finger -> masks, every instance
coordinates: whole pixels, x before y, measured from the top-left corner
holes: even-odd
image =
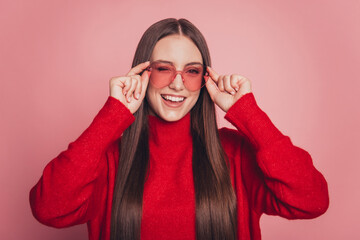
[[[127,93],[126,97],[128,101],[129,102],[130,102],[135,89],[136,89],[139,79],[135,76],[131,76],[131,86]]]
[[[226,75],[224,78],[224,87],[227,92],[233,95],[235,94],[235,90],[231,85],[231,79],[229,75]]]
[[[140,98],[143,98],[145,96],[149,80],[150,73],[146,70],[145,70],[141,76],[141,87]]]
[[[122,88],[125,86],[123,82],[123,80],[124,82],[123,77],[114,77],[110,79],[110,87],[113,86],[120,86]]]
[[[214,101],[215,97],[220,93],[220,91],[216,83],[217,82],[215,82],[210,78],[209,78],[205,85],[212,100]]]
[[[134,93],[134,98],[138,100],[140,96],[142,89],[142,77],[139,76],[139,77]]]
[[[124,97],[130,89],[131,87],[132,81],[130,76],[126,78],[124,82],[125,88],[124,86],[123,91]]]
[[[230,80],[230,84],[233,89],[237,92],[239,90],[240,86],[240,80],[238,75],[233,75],[235,74],[231,75]]]
[[[218,77],[218,81],[217,82],[219,90],[223,92],[224,90],[224,75],[222,75]]]
[[[211,68],[208,66],[207,65],[207,69],[210,77],[216,82],[218,82],[219,75]]]
[[[150,65],[150,61],[146,61],[148,62],[144,62],[139,64],[134,67],[128,72],[126,76],[137,75],[140,73]]]

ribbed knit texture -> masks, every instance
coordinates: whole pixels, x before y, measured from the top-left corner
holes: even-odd
[[[229,110],[225,116],[239,131],[222,127],[219,131],[221,141],[230,163],[230,173],[238,204],[238,240],[261,240],[259,221],[261,214],[277,215],[290,219],[317,217],[325,212],[329,203],[327,183],[321,173],[314,168],[310,154],[304,150],[293,145],[289,137],[283,135],[272,123],[268,117],[258,106],[252,93],[248,93],[239,99]],[[134,121],[134,117],[122,103],[110,96],[93,121],[80,137],[70,144],[68,148],[47,164],[39,181],[30,191],[30,203],[33,214],[41,223],[55,227],[66,227],[87,222],[89,239],[110,239],[111,204],[119,156],[118,144],[122,133]],[[195,239],[195,196],[192,172],[192,141],[190,131],[190,114],[175,122],[167,122],[154,116],[149,116],[150,174],[145,184],[143,200],[143,213],[141,225],[141,239]]]

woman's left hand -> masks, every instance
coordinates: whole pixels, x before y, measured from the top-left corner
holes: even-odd
[[[207,68],[209,75],[208,79],[206,83],[206,87],[209,93],[211,98],[223,111],[227,112],[234,103],[244,95],[251,92],[251,84],[250,80],[242,76],[237,74],[227,75],[218,75],[212,68],[208,67]]]

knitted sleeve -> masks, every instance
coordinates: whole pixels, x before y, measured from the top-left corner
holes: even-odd
[[[30,203],[33,214],[37,220],[44,224],[56,227],[64,227],[87,222],[92,218],[99,204],[101,188],[104,184],[98,176],[106,174],[106,157],[105,153],[108,147],[121,136],[122,132],[134,121],[134,117],[128,109],[118,100],[109,96],[106,102],[87,129],[73,142],[68,145],[68,148],[47,164],[40,179],[30,192]]]
[[[273,124],[269,118],[258,106],[255,100],[253,93],[248,93],[241,97],[226,113],[225,118],[235,126],[243,137],[241,149],[241,174],[250,199],[250,203],[255,211],[259,214],[265,213],[271,215],[279,215],[288,219],[303,218],[313,218],[322,214],[327,210],[329,202],[327,183],[323,176],[314,166],[310,154],[306,151],[298,147],[293,145],[289,137],[282,134]]]

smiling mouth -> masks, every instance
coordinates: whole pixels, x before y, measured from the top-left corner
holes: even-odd
[[[179,97],[167,95],[162,95],[161,93],[161,97],[165,100],[171,102],[180,103],[178,102],[183,102],[185,99],[185,97]]]

